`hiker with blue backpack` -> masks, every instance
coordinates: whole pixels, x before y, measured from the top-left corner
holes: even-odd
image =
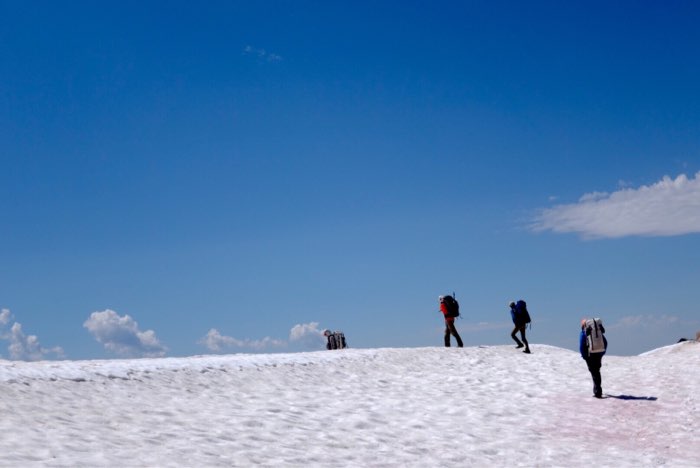
[[[525,347],[524,353],[531,354],[528,342],[526,338],[526,325],[531,322],[531,320],[524,300],[519,300],[516,302],[510,302],[509,306],[512,320],[514,325],[511,335],[512,339],[517,343],[516,349]],[[519,330],[522,341],[517,338],[516,334]]]
[[[602,398],[602,377],[600,371],[602,364],[602,359],[607,349],[607,340],[604,335],[605,331],[600,318],[584,319],[581,322],[581,330],[579,342],[580,353],[582,357],[586,362],[589,371],[592,377],[594,385],[593,389],[595,398]]]
[[[455,336],[458,347],[463,347],[462,339],[456,329],[454,322],[459,315],[459,305],[454,295],[439,296],[440,310],[443,313],[446,327],[444,337],[444,343],[445,347],[451,347],[451,336]]]

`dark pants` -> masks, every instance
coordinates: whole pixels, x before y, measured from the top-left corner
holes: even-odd
[[[528,342],[526,338],[526,325],[521,325],[523,326],[516,325],[512,331],[511,336],[513,340],[517,343],[518,347],[522,347],[524,342],[525,349],[529,351],[529,346]],[[516,336],[516,332],[520,331],[521,339],[522,337],[522,343]]]
[[[445,330],[444,341],[445,347],[450,347],[451,345],[450,340],[451,342],[450,335],[455,336],[457,343],[457,347],[463,347],[463,343],[461,338],[456,329],[454,323],[454,319],[450,320],[445,321],[446,326]]]
[[[603,353],[592,353],[585,359],[587,364],[588,369],[592,377],[594,385],[593,389],[594,391],[594,395],[598,397],[602,396],[602,377],[600,371],[602,363]]]

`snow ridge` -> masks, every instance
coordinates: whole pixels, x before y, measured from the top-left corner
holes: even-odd
[[[455,348],[357,349],[290,354],[253,354],[103,361],[50,361],[29,363],[0,361],[0,431],[0,466],[580,466],[588,465],[643,466],[696,466],[700,453],[696,423],[700,414],[695,378],[700,362],[700,347],[697,342],[686,342],[634,357],[609,356],[604,359],[603,388],[608,397],[600,401],[591,397],[591,382],[585,364],[576,352],[545,345],[532,345],[533,355],[526,355],[509,346]]]

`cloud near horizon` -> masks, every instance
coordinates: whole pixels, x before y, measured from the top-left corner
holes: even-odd
[[[619,320],[608,328],[659,328],[671,326],[681,323],[681,319],[676,316],[664,314],[658,316],[650,314],[642,314],[638,315],[621,317]]]
[[[53,355],[58,358],[64,358],[64,351],[59,345],[52,348],[44,348],[40,343],[37,335],[25,335],[21,323],[14,321],[8,332],[4,330],[5,326],[15,319],[8,308],[0,310],[0,339],[5,340],[10,342],[8,349],[11,359],[18,360],[36,361],[44,359],[49,355]]]
[[[282,347],[286,346],[286,342],[266,337],[260,340],[242,339],[238,339],[228,336],[222,335],[217,329],[213,328],[197,343],[204,345],[209,351],[218,352],[228,348],[242,348],[256,350],[262,350],[274,347]]]
[[[700,172],[690,179],[683,173],[675,179],[665,176],[658,182],[652,185],[635,188],[623,188],[613,193],[599,192],[584,194],[577,203],[557,205],[553,207],[540,210],[529,227],[534,232],[551,231],[557,233],[577,233],[587,239],[606,238],[619,238],[629,236],[673,236],[700,233]]]
[[[128,357],[163,357],[168,349],[160,343],[153,330],[140,331],[137,323],[128,315],[120,316],[114,311],[108,309],[100,312],[93,312],[83,325],[93,336],[98,342],[104,345],[105,349],[118,355]]]
[[[308,350],[322,349],[324,342],[323,331],[318,328],[319,322],[313,322],[306,324],[297,324],[290,330],[289,337],[289,341],[279,340],[268,337],[259,340],[245,339],[239,339],[232,337],[223,335],[215,328],[210,329],[206,335],[197,342],[212,352],[220,352],[233,349],[248,349],[259,351],[276,348],[285,348],[290,346]]]
[[[318,349],[325,346],[326,339],[323,334],[323,330],[319,329],[319,322],[311,322],[307,324],[296,324],[290,331],[289,340],[305,349]]]

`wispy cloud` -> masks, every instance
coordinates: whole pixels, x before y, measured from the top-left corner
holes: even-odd
[[[41,360],[50,355],[60,358],[64,357],[64,353],[62,348],[58,346],[51,348],[44,348],[40,343],[37,335],[26,335],[23,330],[21,324],[15,321],[9,309],[2,309],[0,312],[0,339],[9,341],[8,349],[11,359],[34,361]],[[14,321],[8,331],[5,326]]]
[[[529,227],[534,232],[551,231],[557,233],[577,233],[586,238],[618,238],[628,236],[672,236],[696,233],[700,233],[700,171],[693,178],[689,178],[683,174],[674,179],[666,176],[655,184],[636,188],[626,188],[621,184],[621,189],[612,193],[596,192],[585,194],[575,204],[564,204],[540,210]]]
[[[289,337],[289,341],[274,339],[270,337],[266,337],[261,339],[240,339],[229,336],[223,335],[215,328],[210,329],[206,335],[197,342],[202,345],[208,350],[212,352],[221,352],[229,350],[244,349],[259,351],[291,347],[300,349],[315,350],[323,348],[325,340],[322,329],[320,331],[318,322],[311,322],[307,324],[297,324],[290,330]]]
[[[100,343],[109,351],[122,356],[160,357],[164,355],[167,350],[165,346],[161,344],[152,330],[140,331],[137,323],[128,315],[120,316],[114,311],[108,309],[100,312],[93,312],[83,325],[92,335]]]
[[[258,59],[263,60],[269,62],[277,62],[282,61],[282,57],[279,55],[265,50],[265,49],[253,47],[254,46],[246,45],[243,50],[244,54],[257,57]]]
[[[0,312],[0,325],[6,325],[10,321],[12,317],[10,312],[9,309],[2,309]]]
[[[614,329],[617,328],[637,328],[656,329],[675,325],[680,323],[681,319],[676,316],[665,314],[660,315],[644,314],[638,314],[640,315],[626,316],[622,317],[616,322],[608,328]]]
[[[243,349],[262,350],[277,347],[282,347],[286,346],[286,342],[267,337],[258,340],[244,339],[238,339],[228,336],[222,335],[217,329],[213,328],[198,342],[213,352],[219,352],[228,349],[238,348]]]

